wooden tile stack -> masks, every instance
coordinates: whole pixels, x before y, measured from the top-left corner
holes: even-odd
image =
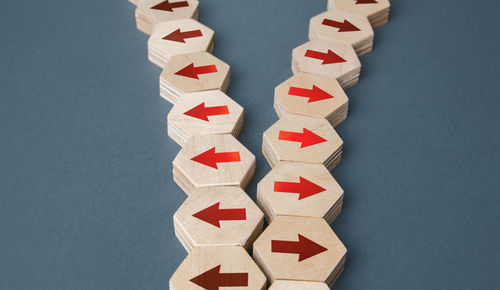
[[[197,0],[135,0],[137,3],[137,7],[135,13],[137,28],[146,34],[151,35],[155,27],[159,23],[179,19],[191,18],[198,19],[198,6],[199,4]]]
[[[367,17],[373,27],[375,28],[387,23],[389,19],[390,4],[390,0],[328,0],[327,9],[332,10],[334,9],[351,12],[357,14]]]

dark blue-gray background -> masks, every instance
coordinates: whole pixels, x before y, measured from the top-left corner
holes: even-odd
[[[135,29],[134,6],[123,0],[41,1],[4,1],[0,13],[0,251],[0,289],[165,289],[172,274],[187,254],[174,236],[172,216],[186,196],[172,181],[171,162],[180,148],[166,135],[166,117],[171,105],[158,96],[158,78],[160,69],[147,61],[147,37]],[[376,30],[375,51],[361,58],[363,66],[360,83],[350,90],[350,117],[337,128],[345,143],[343,162],[332,172],[345,191],[344,210],[332,227],[349,249],[346,270],[336,284],[337,289],[496,289],[500,280],[500,209],[499,172],[500,166],[499,102],[498,6],[495,1],[393,1],[390,23]],[[201,21],[216,31],[215,55],[230,64],[232,80],[228,94],[245,107],[245,126],[239,140],[257,155],[256,176],[247,192],[255,199],[256,184],[270,169],[261,153],[262,132],[277,119],[272,106],[273,88],[290,76],[291,50],[307,40],[308,19],[326,9],[326,1],[287,0],[259,1],[202,0],[200,6]]]

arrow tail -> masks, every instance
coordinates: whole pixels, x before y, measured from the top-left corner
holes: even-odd
[[[190,38],[200,37],[203,36],[201,30],[192,30],[194,31],[189,31],[183,32],[181,33],[181,37],[185,39]]]
[[[286,141],[301,142],[302,140],[302,133],[291,132],[285,131],[280,131],[279,134],[278,139],[281,140]]]
[[[274,190],[275,192],[294,193],[300,193],[299,183],[275,181],[274,186]]]
[[[224,115],[228,115],[229,113],[228,107],[226,106],[215,106],[213,107],[207,107],[205,108],[207,116]]]
[[[312,90],[303,88],[294,87],[290,87],[288,94],[290,95],[304,97],[310,97],[312,93]]]
[[[271,240],[271,252],[279,253],[298,254],[300,253],[299,244],[298,242],[288,241],[275,240]]]
[[[248,273],[220,273],[218,279],[218,283],[217,283],[219,287],[243,287],[248,286]]]
[[[326,54],[324,53],[312,50],[307,50],[305,54],[306,57],[322,60],[326,57]]]
[[[336,28],[341,28],[342,26],[342,24],[343,23],[332,20],[328,19],[324,19],[322,23],[323,25],[330,26]]]
[[[178,1],[180,2],[176,2],[170,3],[170,7],[172,8],[176,8],[187,7],[189,6],[189,3],[186,1]]]
[[[198,74],[204,74],[213,73],[218,71],[215,65],[209,65],[205,66],[195,67],[194,69],[197,75]]]
[[[239,209],[220,209],[219,212],[220,217],[219,218],[220,220],[231,221],[242,220],[246,220],[246,210],[245,208],[241,208]]]
[[[225,152],[221,153],[215,153],[215,160],[217,163],[228,162],[237,162],[241,161],[239,152]]]

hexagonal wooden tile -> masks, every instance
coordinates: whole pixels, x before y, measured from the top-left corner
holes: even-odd
[[[339,10],[333,9],[311,18],[309,29],[309,38],[312,40],[319,39],[327,41],[332,41],[341,42],[352,46],[358,55],[366,54],[372,50],[374,34],[373,30],[367,18],[364,16]]]
[[[173,162],[173,171],[174,181],[189,195],[196,187],[217,186],[237,186],[244,189],[248,184],[253,176],[255,168],[255,156],[247,149],[234,137],[228,134],[220,135],[196,135],[190,138],[186,144],[177,155]]]
[[[256,241],[253,246],[253,258],[272,282],[276,280],[290,280],[303,281],[324,282],[331,286],[343,270],[346,252],[346,248],[323,219],[299,217],[279,217],[273,221]]]
[[[390,0],[328,0],[328,9],[335,9],[342,10],[353,13],[361,15],[367,17],[371,24],[374,28],[382,25],[388,22],[390,6]]]
[[[290,280],[276,280],[271,286],[268,290],[327,290],[331,289],[324,283],[320,282],[318,282],[296,281]]]
[[[208,187],[196,189],[181,206],[174,215],[174,222],[176,234],[179,239],[189,252],[193,247],[208,246],[242,246],[248,250],[257,237],[263,231],[263,214],[259,207],[255,204],[240,187],[223,186],[221,187]]]
[[[221,91],[216,90],[206,91],[182,94],[168,115],[168,135],[183,147],[187,141],[192,136],[197,135],[230,134],[237,137],[241,131],[244,122],[243,115],[243,108]]]
[[[361,68],[361,64],[356,53],[351,45],[344,44],[339,42],[312,40],[292,50],[292,69],[295,74],[302,72],[326,76],[336,78],[340,84],[345,89],[351,87],[357,83],[358,81]]]
[[[259,183],[257,189],[257,201],[259,205],[264,211],[269,222],[271,222],[279,216],[298,216],[324,218],[328,223],[332,222],[340,212],[342,208],[343,194],[343,190],[330,173],[322,164],[316,164],[282,161],[271,170]]]
[[[207,51],[212,52],[214,45],[213,39],[214,31],[195,20],[190,18],[183,19],[159,23],[155,28],[151,36],[148,41],[148,54],[149,60],[163,68],[171,57],[175,55],[199,52]]]
[[[302,73],[298,73],[279,85],[275,88],[274,107],[278,115],[281,117],[286,114],[292,114],[308,116],[327,119],[333,127],[342,122],[347,117],[348,107],[348,98],[336,79],[324,76]]]
[[[227,90],[230,81],[229,66],[214,56],[207,52],[194,53],[172,56],[160,75],[160,95],[169,101],[175,103],[182,93],[212,90],[220,90],[224,92]]]
[[[244,249],[236,246],[226,246],[222,247],[202,247],[193,249],[177,269],[169,281],[169,286],[171,290],[197,290],[204,289],[208,290],[227,289],[265,289],[266,285],[266,277]]]
[[[199,4],[197,0],[139,0],[136,7],[135,14],[138,30],[139,30],[149,35],[153,32],[154,28],[158,23],[187,18],[191,18],[198,19],[198,6]]]
[[[287,115],[278,121],[263,133],[263,153],[272,168],[282,161],[294,161],[299,162],[324,164],[331,171],[340,161],[342,152],[343,142],[329,122],[324,119],[302,116],[293,116]]]

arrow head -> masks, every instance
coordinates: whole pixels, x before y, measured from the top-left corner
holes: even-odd
[[[168,36],[163,37],[164,40],[166,40],[178,42],[185,43],[184,37],[182,35],[180,28],[176,30],[167,35]]]
[[[339,56],[337,54],[330,50],[329,49],[326,55],[323,60],[323,66],[324,64],[328,64],[337,63],[346,62],[346,60]]]
[[[173,12],[172,6],[169,2],[169,0],[166,0],[152,7],[151,8],[151,9],[160,10],[171,12]]]
[[[313,84],[312,93],[309,97],[308,103],[310,103],[323,100],[325,99],[329,99],[334,98],[334,97],[325,91],[314,85]]]
[[[298,177],[300,178],[300,187],[299,200],[312,196],[321,192],[325,191],[326,189],[302,177]]]
[[[302,138],[301,143],[301,148],[307,147],[310,146],[324,142],[328,141],[327,140],[321,137],[305,128],[303,128]]]
[[[204,102],[200,104],[185,112],[184,114],[189,116],[195,118],[209,122],[208,116],[206,110],[205,104]]]
[[[195,79],[199,79],[193,63],[191,63],[191,64],[183,68],[175,73],[177,75],[178,75]]]
[[[207,166],[211,167],[215,169],[219,169],[218,168],[215,156],[216,155],[215,151],[215,147],[212,148],[192,158],[191,160]]]
[[[347,20],[344,20],[343,24],[340,26],[338,32],[347,32],[356,31],[360,31],[360,29]]]
[[[218,201],[217,203],[202,210],[192,215],[195,217],[201,220],[217,227],[220,228],[219,208],[220,204]]]
[[[191,279],[190,281],[195,284],[207,290],[218,290],[219,288],[218,282],[219,282],[220,271],[221,265],[219,265],[215,267]]]
[[[299,259],[298,261],[300,262],[316,255],[328,250],[328,249],[314,242],[299,234],[298,233],[299,244],[298,249],[299,247]]]

